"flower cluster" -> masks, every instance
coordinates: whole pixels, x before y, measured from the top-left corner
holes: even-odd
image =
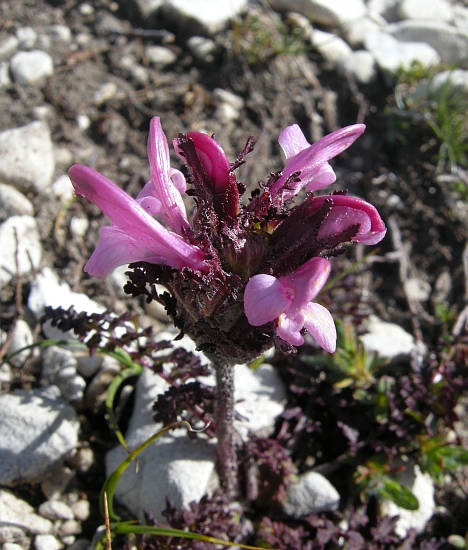
[[[351,145],[364,132],[365,126],[358,124],[342,128],[310,146],[297,124],[280,133],[279,142],[286,156],[286,164],[281,172],[273,174],[253,192],[247,204],[240,202],[246,187],[236,179],[235,171],[253,149],[251,137],[238,158],[231,164],[214,138],[199,132],[180,134],[173,142],[175,150],[187,167],[188,177],[170,166],[168,145],[158,117],[151,120],[148,144],[150,178],[135,200],[105,177],[88,167],[76,165],[68,172],[76,191],[96,204],[111,221],[111,225],[101,229],[99,244],[84,269],[91,275],[103,277],[120,265],[131,264],[130,282],[125,288],[129,293],[146,295],[164,301],[177,326],[193,337],[201,349],[233,363],[250,360],[274,344],[288,350],[303,343],[303,335],[306,329],[325,350],[334,352],[336,344],[336,331],[331,315],[323,306],[312,302],[324,285],[330,272],[330,258],[344,242],[377,243],[384,237],[386,229],[376,209],[365,201],[347,196],[345,190],[316,198],[313,193],[336,181],[336,176],[328,161]],[[192,223],[189,222],[182,197],[184,193],[193,197],[195,206]],[[152,288],[155,283],[163,284],[170,293],[159,297]],[[295,196],[302,189],[308,193],[302,204],[294,205]]]

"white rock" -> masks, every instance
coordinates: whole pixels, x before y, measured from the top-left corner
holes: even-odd
[[[314,513],[336,510],[339,506],[340,498],[339,494],[330,482],[323,476],[316,472],[308,472],[299,476],[296,482],[287,489],[283,510],[287,515],[297,519],[308,515]]]
[[[342,74],[348,73],[354,77],[359,84],[369,84],[377,79],[378,73],[374,57],[370,52],[362,50],[354,51],[347,57],[340,60],[337,65],[338,72]]]
[[[87,297],[85,294],[73,292],[67,283],[58,281],[57,275],[49,268],[45,268],[38,273],[31,286],[31,290],[28,299],[28,307],[38,319],[43,315],[46,305],[55,308],[62,307],[67,310],[72,305],[77,312],[85,311],[88,313],[101,313],[106,309]],[[47,338],[56,339],[60,339],[77,338],[72,331],[65,333],[47,323],[43,327],[43,331]]]
[[[120,480],[115,493],[117,499],[121,502],[137,517],[142,519],[145,508],[150,510],[157,519],[162,519],[161,512],[165,509],[166,495],[170,497],[177,507],[187,507],[191,501],[199,501],[205,493],[214,470],[216,459],[214,443],[201,438],[192,442],[187,436],[185,430],[178,430],[159,439],[138,456],[139,469],[137,474],[132,466],[127,469]],[[137,384],[135,408],[136,413],[132,416],[126,438],[127,443],[132,450],[156,432],[159,428],[152,420],[152,404],[158,395],[167,389],[167,385],[160,377],[145,369]],[[106,455],[106,469],[109,474],[117,468],[127,455],[123,448],[117,447]]]
[[[93,377],[91,381],[87,386],[85,394],[85,398],[88,405],[93,408],[100,402],[104,401],[106,397],[108,387],[117,375],[121,372],[122,368],[120,364],[113,358],[106,355],[103,359],[101,368],[97,374]]]
[[[419,20],[423,19],[425,20],[444,21],[449,22],[453,19],[452,6],[444,0],[402,0],[398,7],[398,14],[402,20],[410,19]]]
[[[51,56],[43,50],[33,50],[26,52],[22,51],[15,54],[11,60],[11,70],[14,80],[20,84],[29,85],[42,85],[48,77],[52,75],[54,70],[53,61]]]
[[[235,370],[235,409],[242,417],[242,421],[236,419],[235,427],[245,441],[249,439],[249,431],[260,437],[265,437],[270,435],[274,428],[275,419],[284,411],[286,396],[286,390],[276,370],[271,365],[263,363],[257,370],[249,369],[248,365],[236,365]]]
[[[74,519],[74,514],[71,508],[64,502],[57,500],[49,500],[44,502],[40,505],[38,509],[38,513],[42,516],[53,521],[60,520],[67,520]]]
[[[11,383],[13,379],[12,370],[9,364],[5,362],[0,365],[0,383],[7,383],[5,384]]]
[[[131,466],[122,477],[117,488],[116,497],[137,517],[141,518],[145,508],[151,511],[157,518],[161,518],[161,512],[165,507],[165,497],[169,496],[178,507],[187,507],[191,501],[197,501],[206,493],[210,491],[216,462],[215,443],[202,437],[192,442],[187,436],[185,430],[178,430],[159,439],[149,448],[138,456],[139,468],[137,474]],[[236,368],[237,385],[235,395],[237,411],[246,418],[241,422],[236,420],[236,427],[243,437],[247,437],[249,430],[261,436],[270,433],[274,425],[274,418],[284,410],[285,390],[273,368],[267,364],[252,372],[245,366]],[[126,436],[126,440],[130,448],[134,448],[156,432],[158,428],[152,420],[152,405],[158,396],[166,391],[167,385],[162,379],[145,369],[137,384],[135,407]],[[127,455],[120,446],[110,452],[106,458],[107,472],[111,473]],[[195,347],[194,342],[185,337],[176,343],[192,351]],[[159,333],[160,339],[169,339],[175,335]],[[214,383],[213,377],[204,380],[206,384]]]
[[[19,43],[18,39],[14,36],[9,36],[0,42],[0,59],[6,59],[10,57],[18,49]]]
[[[279,11],[294,11],[312,19],[314,23],[318,23],[327,26],[339,26],[353,20],[362,18],[367,12],[366,6],[362,0],[269,0],[272,8]]]
[[[182,32],[189,31],[190,35],[199,34],[211,36],[224,29],[234,17],[240,14],[247,6],[249,0],[230,0],[227,2],[221,2],[217,0],[166,0],[162,7],[163,14],[167,20],[173,22]]]
[[[9,88],[11,85],[11,81],[9,73],[9,63],[5,61],[0,61],[0,90]]]
[[[34,542],[34,550],[61,550],[64,546],[55,536],[48,534],[42,535],[36,535]]]
[[[221,104],[228,104],[234,109],[239,112],[243,107],[245,102],[244,102],[243,98],[227,90],[221,88],[217,88],[213,90],[213,98]]]
[[[351,48],[346,43],[343,39],[333,34],[314,29],[311,40],[312,44],[322,56],[326,60],[334,67],[336,66],[338,62],[350,56],[352,52]]]
[[[376,14],[384,19],[388,23],[396,22],[400,20],[398,13],[398,7],[401,0],[370,0],[366,3],[370,14]]]
[[[52,38],[65,44],[69,44],[72,40],[72,34],[69,26],[57,24],[50,27],[49,32]]]
[[[462,30],[466,31],[468,28],[468,7],[463,6],[459,5],[453,5],[452,8],[453,16],[453,20],[452,24],[456,27]]]
[[[0,523],[5,524],[10,524],[14,527],[26,530],[29,534],[47,534],[51,532],[53,527],[52,522],[36,514],[31,506],[23,500],[18,498],[10,491],[4,489],[0,489]]]
[[[82,376],[86,378],[90,378],[92,376],[101,368],[103,361],[103,357],[98,355],[91,356],[87,353],[75,352],[74,356],[75,356],[77,363],[77,372]]]
[[[200,36],[191,36],[187,41],[187,46],[190,51],[195,58],[199,61],[212,62],[214,54],[216,50],[216,45],[214,41],[208,38]]]
[[[50,500],[55,500],[59,499],[67,488],[69,484],[74,477],[74,472],[61,464],[52,469],[44,478],[41,484],[41,489],[45,497]]]
[[[148,46],[145,50],[145,54],[149,62],[157,67],[165,67],[174,64],[177,60],[178,57],[176,53],[168,48],[161,46],[154,45]]]
[[[430,296],[431,292],[431,285],[426,281],[422,279],[414,277],[411,277],[406,281],[404,286],[406,292],[412,299],[420,302],[428,300]]]
[[[70,222],[70,231],[73,236],[79,238],[84,238],[89,228],[89,221],[87,217],[73,216]]]
[[[406,42],[422,42],[432,47],[438,54],[443,62],[451,64],[459,64],[468,57],[468,29],[462,30],[453,27],[447,23],[440,21],[416,21],[408,20],[386,26],[386,31],[399,40]]]
[[[13,542],[5,542],[3,545],[2,550],[23,550],[23,547],[19,544],[17,544]]]
[[[84,132],[85,131],[90,127],[91,123],[91,119],[86,115],[77,115],[76,117],[76,121],[80,130]]]
[[[455,69],[451,71],[442,71],[429,80],[425,92],[429,94],[430,97],[436,98],[441,91],[445,91],[445,87],[449,86],[449,93],[454,95],[463,94],[468,95],[468,70]]]
[[[27,550],[30,548],[31,544],[30,538],[26,536],[25,530],[15,526],[7,524],[0,524],[0,543],[17,543],[17,546],[20,546],[21,550]]]
[[[22,49],[29,50],[33,48],[37,40],[38,36],[35,30],[31,26],[22,27],[18,28],[16,32],[16,36],[19,42],[19,48]]]
[[[14,329],[13,336],[7,351],[7,355],[12,354],[32,344],[34,340],[32,332],[28,324],[23,319],[19,319],[16,324]],[[18,353],[9,359],[9,363],[13,366],[19,368],[23,366],[25,360],[29,357],[31,350],[27,349]]]
[[[64,202],[73,198],[74,190],[69,177],[64,173],[45,190],[54,197],[59,199]]]
[[[30,390],[21,390],[0,396],[0,453],[2,457],[0,464],[0,483],[7,486],[20,482],[33,482],[37,481],[77,445],[79,425],[74,409],[62,401],[59,390],[55,385],[44,389]]]
[[[401,42],[397,40],[391,35],[385,32],[378,31],[368,34],[365,39],[365,48],[374,55],[377,64],[388,79],[393,80],[395,71],[400,68],[410,68],[412,63],[416,61],[425,67],[435,65],[441,60],[435,49],[424,43],[412,42]]]
[[[93,452],[90,447],[81,447],[75,454],[69,462],[74,468],[80,472],[87,472],[95,462],[95,457]]]
[[[48,125],[41,121],[36,121],[25,126],[0,132],[0,180],[4,183],[10,183],[21,190],[35,189],[38,193],[43,190],[51,183],[55,167],[52,142]]]
[[[103,84],[94,92],[93,97],[93,103],[98,106],[103,104],[107,101],[111,99],[117,94],[118,90],[117,83],[110,81]]]
[[[13,186],[0,183],[0,223],[12,216],[23,215],[30,216],[34,216],[34,209],[32,203],[27,199],[25,195],[13,187]]]
[[[398,482],[412,491],[419,501],[419,510],[413,511],[401,508],[391,501],[387,500],[381,502],[380,507],[382,515],[387,515],[391,517],[399,516],[395,529],[397,535],[404,539],[410,529],[415,529],[417,533],[423,532],[428,522],[433,515],[436,507],[434,499],[434,484],[428,473],[423,474],[418,465],[412,466],[410,463],[405,470],[397,475]]]
[[[346,23],[342,28],[342,32],[343,36],[349,45],[354,48],[361,48],[364,44],[365,38],[368,34],[379,30],[386,24],[385,20],[377,22],[376,17],[372,18],[368,16]]]
[[[367,333],[360,337],[367,351],[378,353],[380,357],[392,360],[398,360],[409,357],[411,353],[418,350],[416,343],[412,335],[408,333],[398,325],[391,323],[384,322],[375,316],[370,316],[366,326]]]
[[[0,250],[3,252],[0,256],[0,288],[6,285],[14,278],[16,274],[23,275],[39,267],[42,254],[42,249],[38,232],[36,220],[32,217],[28,216],[13,216],[4,221],[0,226]]]
[[[76,535],[82,532],[81,522],[74,520],[66,520],[60,525],[59,532],[60,536],[63,537],[71,535]]]
[[[42,381],[43,385],[54,384],[58,386],[64,399],[68,402],[82,401],[86,383],[83,378],[77,373],[77,362],[71,350],[60,348],[57,346],[51,346],[46,348],[42,352]]]
[[[82,521],[86,521],[90,514],[90,504],[88,500],[82,499],[72,504],[71,509],[73,512],[75,519]]]

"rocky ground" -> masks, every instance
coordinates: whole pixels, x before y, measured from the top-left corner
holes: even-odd
[[[135,196],[149,176],[145,148],[150,118],[159,115],[168,139],[194,129],[214,134],[230,159],[235,159],[253,134],[255,150],[237,176],[250,189],[283,166],[277,138],[283,127],[297,122],[311,142],[345,125],[364,121],[367,132],[332,164],[339,178],[333,188],[344,188],[376,205],[390,231],[371,257],[366,259],[322,299],[336,319],[352,319],[367,345],[389,359],[397,355],[433,365],[452,364],[456,379],[466,360],[466,306],[468,278],[466,190],[468,179],[461,167],[456,177],[440,154],[440,144],[427,127],[412,125],[394,95],[397,66],[417,61],[423,66],[458,63],[459,94],[466,93],[466,76],[462,61],[468,54],[468,8],[461,4],[402,2],[349,3],[348,7],[310,3],[315,17],[311,26],[304,2],[287,14],[278,0],[269,8],[237,2],[208,11],[204,2],[189,16],[174,2],[94,2],[27,0],[16,2],[0,1],[0,230],[1,356],[0,381],[0,540],[6,550],[86,548],[101,522],[97,497],[105,477],[104,456],[117,443],[106,422],[103,403],[107,386],[121,368],[113,360],[91,358],[57,346],[10,354],[45,337],[62,337],[51,328],[38,324],[45,306],[74,306],[78,311],[134,313],[140,324],[161,332],[169,327],[163,310],[125,296],[123,269],[104,280],[90,278],[81,270],[97,244],[99,228],[107,222],[96,207],[81,197],[75,197],[66,171],[74,162],[94,167]],[[277,354],[250,383],[251,391],[238,390],[248,428],[260,438],[274,431],[277,414],[292,410],[290,388],[297,383],[294,360]],[[455,483],[449,480],[436,491],[436,500],[417,527],[425,539],[463,533],[467,484],[462,471]],[[314,512],[335,510],[341,498],[340,512],[346,516],[350,498],[340,476],[319,468]],[[128,441],[135,446],[154,430],[149,406],[162,389],[145,379],[140,384],[136,402],[149,409],[129,422],[135,431]],[[206,439],[198,455],[200,484],[186,495],[180,487],[172,497],[185,505],[204,494],[215,466],[212,444]],[[334,260],[333,274],[338,274],[371,251],[359,245]],[[291,435],[289,448],[301,476],[313,467],[307,451],[298,451]],[[123,500],[135,516],[154,501],[147,501]],[[395,548],[398,542],[364,543],[359,548]],[[294,518],[305,516],[286,504],[282,513]],[[252,422],[260,398],[265,417]],[[304,539],[303,547],[323,548]],[[121,416],[127,424],[131,406]],[[464,435],[462,423],[458,428],[462,444]],[[108,463],[117,465],[115,453]]]

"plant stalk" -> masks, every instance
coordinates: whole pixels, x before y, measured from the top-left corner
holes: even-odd
[[[215,413],[216,431],[218,440],[217,447],[221,484],[229,499],[236,499],[239,493],[238,474],[238,469],[235,442],[234,415],[234,365],[215,358],[212,362],[216,372],[216,406]]]

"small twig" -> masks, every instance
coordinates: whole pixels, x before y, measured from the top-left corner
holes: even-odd
[[[408,275],[412,269],[408,247],[404,244],[399,227],[394,217],[390,216],[388,220],[388,224],[391,230],[392,243],[395,250],[395,257],[399,263],[399,276],[412,317],[413,328],[416,339],[421,342],[423,341],[422,331],[420,326],[419,317],[425,317],[426,314],[421,305],[408,293],[406,284],[408,279]]]
[[[455,324],[452,330],[452,335],[456,337],[460,334],[464,326],[468,324],[468,302],[464,308],[459,315]],[[463,252],[462,256],[463,266],[465,278],[465,301],[468,301],[468,242]]]

